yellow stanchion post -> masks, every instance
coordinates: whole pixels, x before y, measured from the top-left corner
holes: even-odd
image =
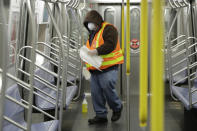
[[[130,0],[127,0],[127,20],[126,24],[127,28],[126,33],[126,68],[127,84],[127,90],[126,105],[127,103],[126,107],[127,106],[126,111],[127,113],[126,112],[127,117],[126,115],[127,121],[127,130],[130,131],[130,89],[129,84],[130,80],[129,82],[130,74]]]
[[[163,17],[163,0],[153,0],[153,12],[152,31],[152,37],[151,64],[151,91],[152,95],[151,100],[151,131],[163,131],[164,129],[164,125],[163,127],[164,121],[164,85],[163,81],[164,65],[164,56],[162,51],[163,47],[164,40],[163,35],[164,35],[163,30],[164,30]]]
[[[125,37],[124,28],[125,28],[124,23],[125,22],[124,19],[124,0],[122,0],[122,4],[121,15],[121,37],[122,41],[121,39],[122,43],[122,51],[124,56],[125,49],[124,42],[125,44],[124,35]]]
[[[148,4],[147,0],[142,0],[141,3],[141,13],[140,30],[140,98],[139,111],[139,115],[140,125],[141,127],[145,127],[147,124],[147,111],[148,113],[147,105],[148,99],[147,95],[148,83]]]
[[[126,47],[127,51],[126,49],[127,53],[126,56],[127,60],[126,58],[127,61],[126,62],[126,71],[127,75],[130,75],[130,0],[127,0],[127,27],[126,42]]]
[[[124,9],[125,3],[124,5],[124,0],[122,0],[121,13],[121,37],[122,51],[122,52],[125,59],[125,52],[124,54],[125,50],[125,29],[124,31],[125,27],[125,23],[124,25],[125,21],[125,20],[124,16],[125,17],[124,13]],[[120,94],[122,97],[123,93],[123,66],[125,65],[121,65],[120,70],[121,77],[120,80],[120,86],[121,84],[120,89]]]

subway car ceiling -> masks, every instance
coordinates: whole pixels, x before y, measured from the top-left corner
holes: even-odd
[[[89,3],[122,3],[122,0],[85,0]],[[139,3],[142,1],[140,0],[130,0],[131,3]],[[148,0],[148,2],[151,2],[153,0]],[[124,1],[126,4],[126,0]]]

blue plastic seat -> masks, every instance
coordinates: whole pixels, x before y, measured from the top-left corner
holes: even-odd
[[[184,107],[188,110],[190,109],[189,104],[189,88],[180,87],[176,86],[172,86],[172,90],[175,96],[183,103]],[[197,92],[194,92],[192,95],[192,102],[197,102]],[[192,105],[192,108],[197,108],[197,104],[193,104],[195,105]],[[197,89],[196,87],[193,87],[192,90],[193,92],[193,90]]]
[[[21,106],[7,99],[5,101],[5,108],[4,115],[9,118],[20,124],[25,127],[26,125],[26,123],[24,119],[24,108]],[[43,122],[34,124],[33,123],[31,127],[32,131],[56,131],[58,128],[58,120],[52,120],[54,121]],[[10,87],[6,90],[6,94],[13,98],[19,102],[22,102],[19,92],[18,87],[18,85],[16,84]],[[21,129],[5,120],[4,119],[3,127],[3,131],[22,131],[22,129]]]
[[[47,101],[38,96],[36,98],[36,105],[40,108],[44,110],[48,110],[55,109],[55,105],[51,103],[50,103]],[[68,107],[73,98],[76,93],[77,89],[77,86],[69,86],[68,88],[67,86],[66,97],[66,107]],[[56,91],[53,90],[49,88],[45,87],[41,89],[43,90],[41,91],[43,91],[50,95],[50,96],[54,96],[52,97],[56,98]],[[57,102],[53,99],[49,97],[38,91],[36,92],[41,95],[47,99],[53,102],[54,103],[55,103]],[[59,99],[60,100],[62,99],[61,95],[58,96],[60,96]],[[60,91],[59,94],[61,94]]]
[[[36,95],[35,98],[35,100],[36,106],[40,108],[40,109],[47,110],[55,109],[55,105],[51,103]],[[73,98],[77,91],[78,86],[70,86],[68,87],[67,88],[67,89],[65,93],[66,93],[66,107],[64,108],[68,107]],[[35,79],[34,84],[35,86],[49,95],[55,98],[56,98],[56,91],[55,91],[52,89],[48,87],[42,83],[36,80]],[[37,69],[35,73],[37,75],[43,79],[47,81],[52,84],[54,83],[54,76],[50,74],[43,70],[39,69]],[[48,100],[53,101],[51,102],[56,103],[56,100],[53,99],[49,97],[41,92],[37,90],[38,95],[39,94]],[[51,67],[49,63],[45,63],[44,66],[45,68],[50,69]],[[61,100],[61,94],[63,94],[59,92],[59,100]]]
[[[173,77],[173,82],[178,82],[179,80],[179,84],[181,84],[187,81],[187,79],[182,80],[184,78],[187,76],[187,70],[185,70],[181,72],[174,76]],[[178,67],[174,69],[173,67],[173,69],[172,73],[173,71],[174,73],[179,70],[187,67],[187,61],[185,61],[183,62],[182,63],[178,65]],[[182,81],[180,81],[181,79]]]
[[[58,125],[58,120],[54,120],[54,121],[43,122],[43,123],[32,124],[31,129],[33,131],[57,131]],[[8,125],[3,128],[3,131],[23,131],[23,130],[11,124]],[[26,122],[22,121],[19,123],[22,124],[24,126],[26,126]]]
[[[182,80],[178,83],[180,84],[184,83],[188,80],[186,79],[183,80],[182,79],[185,78],[187,75],[187,71],[185,70],[183,71],[177,75],[173,77],[173,82],[178,82],[179,80]]]

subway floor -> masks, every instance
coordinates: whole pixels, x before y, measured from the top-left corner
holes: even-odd
[[[126,110],[126,105],[123,101],[124,105],[124,106],[121,119],[118,121],[113,123],[110,121],[111,115],[111,111],[109,111],[108,118],[108,124],[102,125],[88,125],[88,119],[94,117],[95,115],[93,111],[91,100],[91,96],[87,98],[88,104],[88,113],[85,114],[81,112],[82,103],[81,101],[75,103],[73,102],[68,110],[64,112],[64,116],[63,117],[64,119],[62,127],[62,131],[127,131]],[[166,99],[165,106],[165,131],[182,131],[183,129],[183,114],[184,110],[183,107],[180,102],[173,101],[169,95],[170,94],[166,94],[165,99]],[[130,100],[131,117],[130,115],[131,123],[130,122],[131,130],[132,131],[150,131],[149,122],[147,128],[143,129],[139,127],[138,110],[138,104],[139,96],[137,95],[131,95]]]

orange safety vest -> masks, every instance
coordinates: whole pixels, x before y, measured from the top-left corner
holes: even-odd
[[[118,39],[117,44],[117,45],[115,49],[110,53],[106,55],[100,55],[103,59],[103,60],[102,64],[100,68],[101,70],[104,69],[108,68],[115,65],[124,63],[124,59],[122,51],[120,47],[120,44]],[[97,32],[92,42],[91,46],[90,47],[89,40],[87,41],[86,45],[88,49],[92,50],[97,48],[104,44],[103,35],[104,28],[108,25],[110,25],[110,24],[106,22],[105,21],[102,25],[101,29]],[[88,70],[96,70],[96,68],[91,65],[87,63],[86,62],[86,66]]]

